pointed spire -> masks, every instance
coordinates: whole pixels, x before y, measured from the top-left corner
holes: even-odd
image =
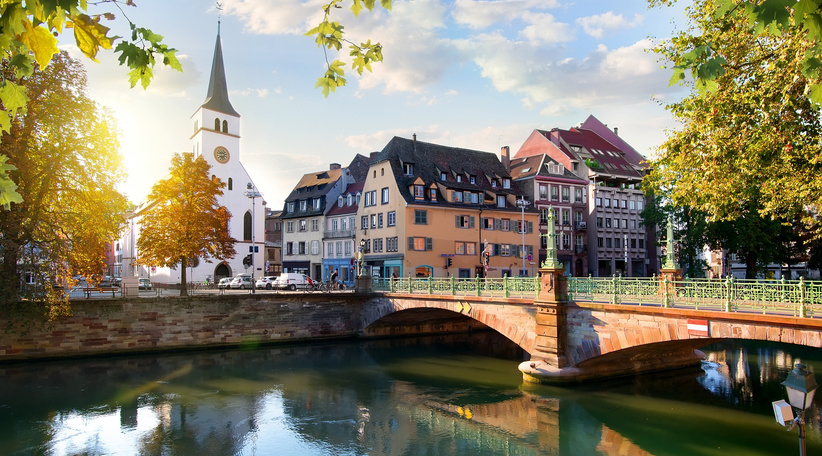
[[[223,59],[219,27],[218,21],[218,32],[216,40],[211,72],[206,100],[201,107],[240,117],[239,113],[236,113],[229,100]]]

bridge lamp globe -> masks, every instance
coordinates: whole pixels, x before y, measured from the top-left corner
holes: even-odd
[[[811,406],[818,386],[813,373],[809,372],[804,364],[798,363],[781,385],[785,386],[789,401],[792,406],[800,410],[806,410]]]

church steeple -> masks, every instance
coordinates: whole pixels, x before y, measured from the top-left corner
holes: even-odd
[[[202,107],[223,113],[240,117],[239,113],[236,113],[229,100],[223,59],[219,27],[218,23],[218,31],[213,58],[211,73],[206,100],[203,104]]]

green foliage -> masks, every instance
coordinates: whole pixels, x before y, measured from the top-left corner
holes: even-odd
[[[692,71],[692,93],[680,102],[666,106],[682,126],[678,131],[670,132],[653,165],[656,171],[644,182],[657,192],[667,192],[674,206],[689,207],[705,213],[711,221],[734,220],[751,215],[753,210],[763,217],[793,221],[802,216],[807,227],[819,224],[814,217],[822,202],[822,129],[818,108],[820,71],[822,64],[817,57],[818,41],[807,27],[819,13],[783,15],[784,5],[802,3],[799,8],[808,8],[807,2],[787,2],[783,0],[749,2],[697,0],[687,9],[691,27],[656,47],[656,51],[673,64],[676,80],[688,70]]]
[[[380,43],[371,43],[370,39],[358,45],[346,39],[343,25],[338,22],[329,20],[332,9],[340,9],[342,3],[346,0],[332,0],[327,4],[323,5],[324,16],[322,21],[315,27],[306,32],[305,36],[315,36],[315,42],[325,52],[327,69],[324,75],[317,80],[314,88],[320,88],[325,98],[338,87],[344,86],[347,82],[344,76],[344,62],[338,58],[329,63],[328,50],[340,51],[344,43],[349,43],[351,65],[361,76],[364,70],[372,71],[371,63],[383,61],[382,47]],[[371,12],[375,6],[375,0],[352,0],[351,10],[357,17],[364,8]],[[392,0],[381,0],[380,4],[385,9],[391,11]]]
[[[96,57],[100,49],[110,50],[115,40],[121,40],[114,52],[121,53],[120,63],[130,67],[129,80],[133,88],[139,80],[144,89],[151,81],[157,56],[162,56],[163,64],[179,70],[180,65],[176,58],[176,50],[162,44],[162,37],[146,29],[138,29],[126,16],[122,6],[136,6],[133,0],[104,0],[96,2],[81,0],[3,0],[0,4],[0,27],[4,31],[0,37],[0,52],[16,78],[31,76],[35,70],[35,65],[42,69],[47,67],[52,59],[58,52],[56,37],[64,32],[64,28],[71,28],[77,45],[86,57],[96,62]],[[15,117],[26,113],[27,100],[25,88],[7,78],[0,82],[0,133],[8,132]],[[91,12],[89,6],[95,8],[109,5],[118,9],[130,24],[132,29],[131,41],[124,40],[120,37],[108,35],[110,29],[102,24],[101,20],[115,20],[115,14],[108,12]],[[8,185],[1,185],[0,190],[0,201],[20,200],[21,195]],[[0,170],[0,178],[8,176],[7,172]]]

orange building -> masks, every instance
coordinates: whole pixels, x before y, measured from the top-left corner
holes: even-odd
[[[416,134],[412,140],[394,137],[383,150],[373,157],[364,186],[358,216],[357,242],[363,254],[366,273],[378,277],[443,277],[452,276],[463,278],[532,275],[538,270],[538,213],[530,202],[523,208],[517,202],[524,199],[497,155],[493,153],[451,147],[417,141]]]

